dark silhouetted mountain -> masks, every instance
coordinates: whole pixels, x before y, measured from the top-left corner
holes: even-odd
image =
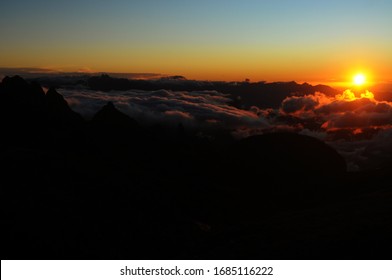
[[[102,76],[97,76],[91,77],[87,80],[88,84],[88,86],[92,89],[105,91],[116,90],[123,90],[130,89],[130,85],[128,80],[124,78],[112,78],[105,74],[100,75]]]
[[[42,109],[45,103],[45,94],[39,84],[33,82],[31,84],[27,82],[22,78],[18,76],[10,77],[5,77],[0,85],[0,91],[1,95],[2,103],[8,103],[9,106],[13,106],[15,110],[22,106],[24,110],[35,110]]]
[[[110,150],[110,154],[123,153],[121,154],[131,153],[134,158],[137,154],[142,156],[142,150],[134,149],[134,147],[139,146],[141,142],[147,143],[151,139],[146,135],[146,131],[142,129],[136,121],[127,115],[121,112],[114,106],[112,102],[109,102],[99,110],[94,116],[90,123],[90,133],[94,139],[95,145],[104,150]]]
[[[242,83],[238,86],[237,90],[232,87],[221,91],[223,92],[232,94],[235,97],[239,97],[241,100],[242,107],[249,108],[252,106],[256,106],[260,108],[279,108],[284,99],[289,96],[300,96],[312,94],[316,92],[322,92],[330,96],[335,96],[338,92],[338,91],[328,86],[322,85],[313,86],[307,83],[301,84],[294,82],[275,82],[273,83]]]
[[[47,118],[46,104],[45,95],[41,88],[35,83],[30,84],[20,77],[18,75],[13,77],[5,77],[0,84],[0,122],[3,132],[1,141],[7,144],[7,145],[12,143],[28,145],[39,142],[40,135],[46,133],[45,127]]]
[[[239,215],[238,220],[246,217],[267,215],[287,209],[295,209],[308,207],[309,203],[318,204],[325,200],[332,200],[336,198],[340,183],[338,179],[346,173],[346,164],[344,160],[335,150],[319,140],[312,137],[290,133],[272,133],[263,135],[252,136],[234,143],[223,156],[223,165],[228,175],[221,178],[225,186],[231,189],[238,199],[237,202],[239,206],[232,215]],[[231,209],[230,205],[236,198],[233,198],[227,207],[227,212]],[[262,203],[259,202],[261,198],[265,198]]]
[[[8,91],[13,92],[16,94],[20,95],[27,94],[27,90],[28,92],[30,90],[30,86],[29,83],[19,76],[16,76],[10,77],[7,76],[3,78],[2,83],[2,89]]]
[[[260,108],[278,108],[286,97],[294,95],[300,96],[310,94],[317,92],[322,92],[330,96],[334,96],[340,92],[328,86],[322,85],[313,86],[307,83],[301,84],[294,82],[282,82],[272,83],[258,82],[254,83],[244,82],[239,83],[235,82],[208,82],[188,80],[178,78],[174,79],[165,78],[157,80],[129,80],[121,78],[113,78],[107,75],[102,75],[88,78],[88,85],[91,89],[96,90],[108,91],[113,90],[129,90],[133,89],[144,90],[159,90],[161,89],[179,91],[190,91],[213,90],[231,95],[233,99],[238,101],[234,105],[244,108],[249,108],[252,106],[257,106]]]
[[[50,88],[47,92],[46,95],[48,114],[49,120],[52,125],[60,126],[65,127],[74,126],[78,126],[84,122],[83,118],[77,113],[72,110],[71,109],[66,101],[61,94],[58,93],[54,88]]]
[[[36,82],[29,83],[19,76],[14,77],[5,77],[0,85],[0,105],[1,109],[0,114],[1,118],[0,120],[6,136],[2,139],[5,143],[15,145],[21,145],[30,147],[36,145],[43,145],[50,138],[49,135],[54,131],[67,130],[67,133],[62,133],[56,136],[59,142],[62,137],[64,142],[71,132],[80,128],[84,121],[80,115],[70,109],[67,103],[62,96],[53,89],[50,89],[46,95],[40,85]]]
[[[0,84],[0,124],[2,131],[0,139],[0,173],[2,224],[1,259],[288,259],[376,259],[389,258],[392,249],[390,219],[392,197],[390,163],[386,161],[385,169],[354,173],[347,173],[345,162],[333,149],[321,141],[307,136],[285,133],[266,134],[237,141],[226,130],[207,135],[192,130],[184,123],[175,128],[162,125],[143,127],[108,103],[87,123],[70,109],[66,101],[56,90],[50,89],[45,96],[38,84],[29,83],[18,77],[6,78]],[[294,83],[258,84],[243,83],[239,84],[211,83],[211,87],[248,92],[253,89],[255,94],[275,94],[273,89],[279,88],[287,92],[297,88],[313,91],[314,87]],[[134,85],[159,86],[152,82],[136,81]],[[162,81],[161,85],[173,85],[185,81]],[[112,82],[110,76],[97,77],[102,82]],[[123,79],[127,87],[134,82]]]
[[[234,145],[231,153],[233,164],[245,171],[250,173],[258,170],[257,173],[270,172],[304,174],[323,174],[327,175],[340,174],[346,172],[346,164],[343,158],[332,148],[316,138],[292,133],[272,133],[269,134],[253,136],[240,141]],[[257,159],[255,162],[251,159]]]
[[[116,108],[112,102],[108,102],[102,109],[95,114],[92,120],[92,122],[107,125],[118,126],[122,126],[127,127],[125,126],[134,127],[138,127],[138,125],[136,121],[125,114],[121,112]]]
[[[184,76],[178,75],[176,75],[174,76],[163,77],[159,79],[161,80],[176,80],[185,81],[187,80]]]
[[[73,73],[69,73],[63,75],[57,74],[49,75],[45,75],[41,77],[36,77],[28,78],[24,76],[24,77],[27,81],[31,81],[36,82],[48,88],[52,87],[56,88],[77,87],[86,87],[87,85],[87,80],[92,76],[87,74]]]

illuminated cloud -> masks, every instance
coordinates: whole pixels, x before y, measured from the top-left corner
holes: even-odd
[[[282,101],[281,112],[282,116],[290,116],[298,118],[298,121],[304,123],[312,119],[316,119],[322,123],[320,129],[324,130],[349,129],[355,130],[364,128],[379,127],[392,125],[392,103],[384,101],[380,102],[375,99],[373,93],[367,91],[357,95],[350,90],[346,90],[341,94],[336,96],[335,98],[327,96],[322,93],[315,93],[314,95],[296,96],[288,97]]]
[[[319,105],[319,101],[313,95],[309,95],[304,97],[299,97],[295,96],[287,98],[282,102],[282,110],[286,113],[290,114],[291,113],[295,113],[299,111],[307,111],[314,110],[317,105]]]
[[[347,89],[341,94],[331,97],[318,92],[312,95],[286,97],[282,102],[280,110],[269,109],[263,110],[252,108],[259,116],[263,116],[269,122],[269,127],[255,129],[249,128],[235,131],[236,137],[242,137],[274,131],[291,131],[315,137],[325,141],[339,151],[346,159],[350,170],[355,170],[379,167],[384,162],[391,160],[392,150],[392,108],[392,102],[378,101],[372,92],[355,93]]]

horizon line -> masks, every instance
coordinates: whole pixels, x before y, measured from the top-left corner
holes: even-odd
[[[4,76],[11,75],[28,75],[32,76],[37,75],[101,75],[105,74],[109,75],[118,75],[118,78],[125,78],[131,80],[158,80],[163,78],[178,77],[182,77],[189,81],[213,82],[242,83],[246,82],[253,83],[287,83],[294,82],[298,84],[309,84],[313,86],[321,85],[325,85],[333,87],[348,87],[346,86],[352,82],[340,80],[329,80],[319,81],[323,79],[275,79],[277,80],[263,79],[254,80],[248,79],[207,79],[189,78],[180,74],[168,74],[149,72],[126,72],[96,71],[84,69],[76,70],[68,70],[56,69],[48,67],[6,67],[0,66],[0,75]],[[385,80],[369,83],[370,86],[385,84],[392,84],[392,80]],[[34,78],[41,77],[38,76]]]

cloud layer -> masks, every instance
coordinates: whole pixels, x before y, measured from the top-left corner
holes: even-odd
[[[370,91],[353,93],[350,89],[334,97],[318,92],[314,94],[298,96],[289,96],[285,98],[278,109],[261,109],[254,106],[247,110],[240,109],[230,105],[232,101],[230,96],[214,91],[171,91],[167,90],[151,91],[119,91],[103,92],[80,89],[61,89],[60,91],[73,109],[89,119],[104,105],[109,101],[113,102],[118,109],[142,123],[149,125],[163,123],[176,125],[180,122],[189,127],[201,129],[230,129],[235,137],[242,137],[274,131],[291,131],[316,137],[325,141],[338,150],[346,159],[351,170],[355,170],[380,167],[390,159],[392,151],[392,102],[378,101]]]
[[[76,111],[82,114],[85,118],[89,119],[104,105],[109,101],[113,102],[118,109],[142,123],[152,124],[159,123],[168,123],[176,124],[182,122],[190,126],[199,127],[209,126],[214,127],[218,126],[230,129],[236,129],[245,126],[251,128],[265,127],[267,124],[264,119],[259,117],[254,111],[242,110],[228,104],[232,101],[228,96],[215,91],[211,91],[189,92],[185,91],[177,92],[165,90],[153,91],[126,91],[116,92],[112,91],[109,93],[86,90],[64,89],[60,91],[64,96],[72,108]]]
[[[351,170],[355,170],[381,167],[391,160],[392,150],[392,102],[382,101],[377,101],[373,93],[367,91],[360,93],[355,93],[350,90],[346,90],[341,94],[334,97],[329,97],[322,93],[316,93],[313,95],[287,97],[282,103],[280,110],[274,111],[275,115],[268,119],[270,125],[277,127],[283,123],[290,124],[288,128],[304,134],[311,135],[321,139],[327,142],[338,150],[346,159]]]

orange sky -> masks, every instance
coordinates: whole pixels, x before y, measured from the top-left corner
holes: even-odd
[[[0,19],[0,36],[2,40],[0,47],[0,67],[40,67],[66,71],[91,70],[96,72],[155,73],[171,75],[182,75],[190,79],[213,80],[243,80],[247,78],[253,81],[292,81],[334,84],[350,81],[355,72],[364,72],[370,82],[391,81],[392,65],[392,16],[392,3],[385,1],[324,1],[267,1],[226,1],[223,8],[220,1],[181,1],[173,0],[166,2],[149,0],[145,1],[98,1],[93,7],[86,1],[60,1],[53,3],[23,0],[18,3],[6,3],[3,10],[7,12]]]

